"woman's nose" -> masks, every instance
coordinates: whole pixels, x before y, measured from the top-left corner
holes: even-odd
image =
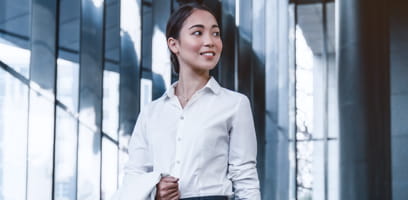
[[[214,46],[214,42],[213,39],[210,34],[206,34],[203,39],[204,39],[204,46],[212,47]]]

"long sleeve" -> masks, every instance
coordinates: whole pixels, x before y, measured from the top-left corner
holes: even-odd
[[[246,96],[242,96],[240,103],[237,105],[237,109],[232,121],[232,127],[230,131],[230,141],[228,177],[232,181],[235,195],[235,198],[239,200],[260,200],[259,181],[256,166],[256,161],[257,147],[255,129],[249,100]]]
[[[160,173],[153,171],[153,167],[151,151],[149,148],[149,142],[146,133],[146,109],[140,113],[129,144],[129,159],[124,169],[125,173],[122,185],[120,187],[117,194],[116,193],[116,198],[120,200],[141,200],[154,199],[155,189],[156,184],[160,181]]]

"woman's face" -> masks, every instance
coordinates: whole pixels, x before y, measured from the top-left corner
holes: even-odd
[[[180,31],[178,40],[173,40],[174,43],[169,42],[170,49],[177,55],[180,65],[180,71],[184,67],[189,67],[196,71],[208,71],[214,68],[218,62],[221,54],[223,45],[220,36],[220,30],[214,16],[205,10],[194,10],[190,16],[185,21]]]

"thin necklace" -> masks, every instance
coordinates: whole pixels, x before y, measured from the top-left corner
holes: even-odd
[[[185,96],[181,94],[178,95],[182,98],[183,101],[187,103],[190,99],[190,98]],[[183,90],[184,93],[184,88],[180,86],[180,89]]]

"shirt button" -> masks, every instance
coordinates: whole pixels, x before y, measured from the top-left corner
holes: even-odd
[[[178,160],[175,162],[178,164],[180,164],[180,161]]]
[[[179,137],[178,136],[177,141],[181,141],[181,138]]]
[[[184,116],[181,116],[180,119],[183,120],[184,120]]]

